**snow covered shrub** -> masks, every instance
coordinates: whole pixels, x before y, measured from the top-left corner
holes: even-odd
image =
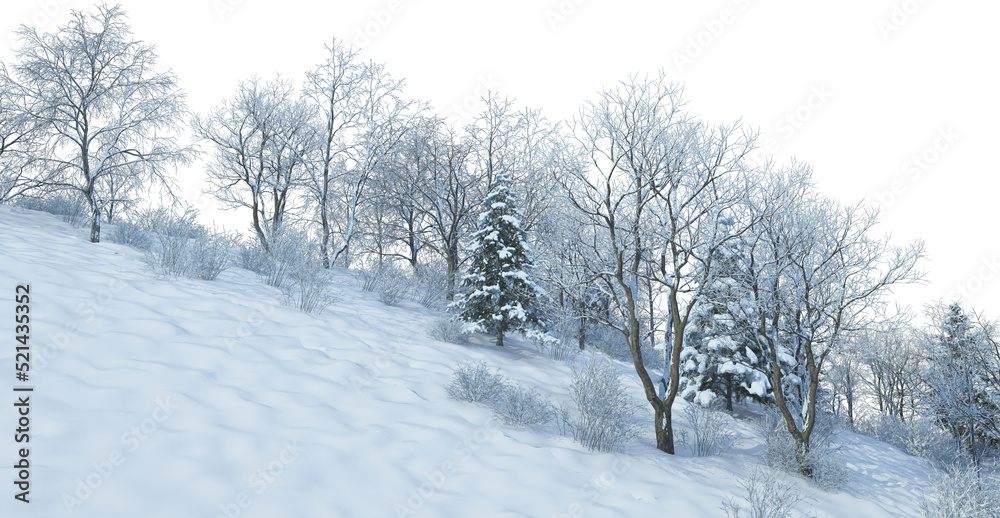
[[[27,209],[41,211],[60,216],[63,221],[75,227],[82,227],[90,222],[90,215],[88,205],[80,193],[76,192],[58,192],[42,198],[22,198],[18,201],[18,205]]]
[[[292,306],[300,310],[311,313],[318,313],[339,300],[340,294],[331,290],[331,283],[330,272],[316,265],[303,264],[291,269],[287,272],[287,280],[282,288],[286,301]]]
[[[152,246],[152,239],[149,233],[139,225],[135,223],[127,221],[119,221],[107,235],[108,239],[112,242],[133,247],[139,250],[146,251]]]
[[[428,333],[428,337],[444,342],[456,344],[463,344],[468,342],[464,323],[452,318],[443,318],[436,321]]]
[[[632,361],[631,351],[625,338],[620,331],[605,325],[597,324],[588,329],[587,345],[603,353],[609,357],[616,360],[630,362]]]
[[[385,265],[379,275],[379,279],[375,288],[379,296],[380,301],[389,306],[396,306],[412,289],[413,281],[405,270],[401,269],[394,265]]]
[[[490,402],[498,399],[506,386],[506,379],[498,371],[490,371],[484,362],[473,363],[468,361],[456,367],[451,381],[446,387],[448,395],[457,400],[472,402]]]
[[[431,266],[423,266],[418,270],[417,279],[420,283],[417,299],[420,304],[429,309],[435,309],[443,307],[446,301],[447,289],[447,277],[445,273],[439,269]]]
[[[228,267],[231,255],[231,250],[237,241],[236,237],[223,231],[205,229],[193,242],[190,252],[189,270],[188,274],[204,280],[213,280]]]
[[[722,412],[720,404],[711,405],[707,407],[696,404],[689,404],[683,413],[690,425],[694,441],[693,448],[695,455],[701,457],[718,455],[727,451],[732,447],[738,437],[730,430],[731,420],[728,415]]]
[[[618,450],[626,443],[638,435],[639,429],[635,422],[636,415],[640,408],[634,399],[629,396],[622,382],[622,378],[615,366],[605,360],[591,359],[588,363],[574,370],[571,385],[571,396],[577,407],[577,415],[572,425],[574,439],[590,449],[605,452]]]
[[[270,259],[261,245],[254,240],[248,244],[240,247],[236,256],[237,265],[242,268],[260,275],[264,275],[270,267]]]
[[[190,276],[193,269],[191,255],[192,246],[191,241],[202,238],[206,232],[204,228],[195,221],[196,213],[192,211],[187,211],[181,215],[176,215],[165,209],[159,209],[142,211],[137,218],[140,225],[151,233],[153,243],[145,252],[145,261],[152,267],[167,275]]]
[[[495,417],[508,426],[523,427],[541,425],[550,421],[553,417],[553,407],[549,400],[545,398],[534,388],[526,388],[518,384],[505,386],[493,405],[493,413]]]
[[[794,485],[782,482],[778,478],[778,474],[771,470],[756,465],[745,477],[739,480],[739,485],[743,488],[744,494],[741,498],[731,497],[724,502],[722,507],[728,518],[785,518],[795,516],[809,517],[814,515],[794,511],[795,507],[807,498],[802,496]]]
[[[362,267],[357,272],[357,277],[359,288],[366,292],[374,292],[379,284],[382,271],[382,267],[374,266]]]
[[[578,320],[562,312],[551,312],[547,319],[549,323],[547,332],[534,329],[527,331],[525,335],[535,346],[539,352],[545,354],[551,359],[559,361],[575,358],[580,352],[577,339],[579,328]]]
[[[817,413],[818,419],[810,441],[810,449],[804,463],[812,470],[811,481],[825,491],[834,491],[843,487],[848,479],[848,472],[845,466],[835,458],[836,447],[832,444],[832,438],[835,432],[835,418],[824,413]],[[765,408],[761,416],[755,421],[755,426],[765,442],[765,449],[762,462],[776,469],[792,474],[801,472],[797,456],[797,443],[788,431],[783,417],[777,408],[769,406]]]
[[[266,258],[259,273],[262,280],[267,285],[280,288],[284,286],[290,274],[300,269],[305,269],[305,273],[295,274],[301,277],[319,266],[318,260],[311,264],[310,250],[314,249],[308,236],[301,232],[290,228],[285,228],[281,232],[273,233],[269,242],[269,249],[266,254]]]
[[[921,503],[922,516],[926,518],[1000,518],[1000,485],[997,480],[992,480],[985,475],[977,472],[976,468],[968,466],[962,467],[956,466],[942,472],[936,472],[932,478],[934,493],[931,497],[924,493]]]
[[[910,455],[931,460],[937,467],[944,467],[957,463],[962,456],[962,452],[957,449],[953,438],[930,419],[925,418],[913,419],[904,422],[895,417],[879,414],[878,416],[864,420],[860,424],[858,431],[865,435],[896,447]]]

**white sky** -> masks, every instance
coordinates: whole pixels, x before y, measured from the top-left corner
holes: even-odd
[[[615,0],[507,0],[503,2],[444,0],[399,0],[312,2],[304,0],[175,0],[169,3],[124,0],[136,37],[157,45],[163,67],[174,68],[188,94],[190,108],[201,113],[233,93],[238,80],[256,74],[268,79],[278,72],[297,81],[323,57],[323,44],[335,36],[361,45],[369,57],[385,62],[393,75],[407,80],[409,96],[431,102],[437,112],[459,118],[476,110],[463,108],[489,86],[517,99],[518,104],[541,108],[553,120],[572,117],[581,101],[631,72],[653,72],[663,67],[673,79],[684,83],[692,112],[715,123],[739,119],[762,130],[762,140],[780,162],[794,156],[813,165],[821,191],[848,203],[866,198],[883,206],[883,227],[900,243],[922,237],[931,258],[921,266],[929,272],[926,285],[899,290],[900,299],[915,306],[940,298],[960,296],[972,306],[1000,318],[1000,244],[994,229],[998,166],[992,156],[1000,136],[996,121],[1000,111],[1000,3],[984,0],[844,0],[837,2],[807,2],[791,0],[721,0],[702,2]],[[70,9],[91,9],[93,2],[80,0],[2,1],[0,59],[10,63],[15,45],[8,36],[22,22],[50,32],[65,22]],[[200,190],[198,169],[182,172],[192,199]],[[211,214],[210,199],[201,198],[203,212]],[[927,165],[912,162],[925,155]]]

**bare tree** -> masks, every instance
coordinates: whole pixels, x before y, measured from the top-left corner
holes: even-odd
[[[17,31],[22,46],[18,52],[17,78],[24,99],[37,123],[44,127],[43,145],[35,156],[39,170],[51,175],[42,179],[49,188],[79,191],[87,201],[91,216],[90,242],[99,242],[102,211],[110,204],[132,201],[120,196],[133,191],[114,190],[113,185],[129,184],[146,186],[154,182],[170,188],[172,181],[167,172],[167,166],[187,161],[190,153],[169,136],[177,128],[185,113],[185,98],[172,71],[156,73],[157,56],[152,46],[132,39],[126,13],[121,6],[99,5],[93,13],[72,10],[70,22],[55,33],[40,34],[33,28],[23,26]]]
[[[472,123],[465,127],[471,153],[471,166],[483,179],[482,188],[487,189],[494,184],[496,176],[504,172],[517,181],[521,177],[515,170],[518,159],[516,139],[521,130],[522,122],[514,107],[514,101],[507,97],[501,98],[497,92],[489,90],[481,100],[485,105],[483,110]],[[483,199],[487,193],[481,192],[476,195]]]
[[[306,166],[308,180],[305,184],[321,233],[320,243],[323,266],[329,268],[336,258],[331,256],[332,239],[334,235],[333,224],[330,220],[338,194],[337,181],[346,174],[345,169],[354,138],[362,122],[363,112],[363,79],[368,69],[357,54],[357,50],[348,46],[341,40],[334,39],[326,48],[328,55],[325,61],[308,73],[303,95],[308,99],[317,115],[315,120],[318,136],[318,147]]]
[[[429,159],[426,181],[414,185],[419,191],[421,201],[420,205],[425,212],[430,236],[426,244],[427,248],[433,251],[446,262],[446,300],[454,300],[458,271],[461,264],[460,249],[461,240],[467,235],[473,223],[472,216],[478,204],[476,197],[483,178],[469,169],[470,147],[449,128],[438,127],[428,147]]]
[[[394,79],[382,64],[373,61],[361,62],[354,49],[335,39],[327,48],[329,55],[328,59],[307,76],[306,95],[317,112],[319,149],[306,163],[309,180],[307,184],[320,232],[324,266],[328,268],[350,252],[352,242],[362,231],[359,217],[371,189],[370,183],[374,176],[386,171],[397,147],[407,131],[410,118],[420,113],[423,106],[402,98],[403,81]]]
[[[419,116],[413,118],[393,156],[375,180],[374,210],[370,211],[366,225],[381,263],[384,258],[405,260],[415,273],[419,271],[421,252],[427,250],[431,239],[429,214],[433,211],[428,206],[430,202],[423,194],[429,192],[428,184],[431,180],[434,159],[432,151],[443,124],[441,119]]]
[[[886,313],[884,295],[896,284],[917,281],[921,275],[914,267],[924,252],[920,242],[902,248],[891,246],[887,238],[871,237],[878,213],[861,205],[843,206],[813,192],[808,168],[798,168],[789,175],[776,175],[770,203],[781,208],[770,212],[755,225],[752,244],[746,252],[747,287],[752,299],[741,305],[740,321],[749,324],[744,334],[765,351],[774,399],[789,432],[796,442],[799,468],[804,475],[811,476],[810,441],[817,422],[817,393],[828,357]]]
[[[684,329],[701,288],[712,275],[712,254],[727,241],[740,236],[739,224],[746,228],[738,208],[747,184],[738,181],[743,172],[741,161],[752,146],[752,136],[740,135],[735,128],[709,128],[691,119],[684,111],[680,86],[668,82],[662,74],[644,79],[633,78],[601,93],[596,101],[585,104],[575,128],[577,140],[589,162],[589,168],[568,168],[560,179],[571,204],[599,232],[591,274],[611,301],[611,311],[603,322],[622,333],[631,350],[634,366],[654,415],[657,448],[668,453],[675,453],[671,410],[679,388],[678,360],[683,343]],[[657,286],[667,290],[669,330],[666,337],[672,348],[669,371],[663,373],[657,384],[647,369],[642,350],[646,332],[640,321],[643,314],[644,283],[653,271]]]
[[[213,159],[208,172],[214,195],[227,207],[250,209],[252,227],[262,246],[267,250],[276,234],[280,233],[284,222],[295,202],[296,190],[301,187],[304,171],[304,158],[314,146],[315,140],[306,104],[295,98],[292,82],[280,78],[268,83],[255,77],[239,83],[236,94],[212,110],[209,115],[196,117],[193,124],[196,135],[213,145]]]
[[[29,106],[20,90],[19,85],[11,79],[4,64],[0,62],[0,203],[9,201],[28,192],[40,184],[29,172],[32,162],[31,152],[38,139],[40,126],[36,117],[32,116],[33,107]]]
[[[922,389],[923,383],[920,374],[924,369],[923,362],[925,355],[919,346],[922,340],[915,330],[908,327],[894,327],[882,329],[876,327],[863,333],[858,340],[858,347],[854,349],[852,357],[867,369],[859,372],[858,381],[874,398],[879,413],[905,421],[914,417],[917,411],[918,397]]]

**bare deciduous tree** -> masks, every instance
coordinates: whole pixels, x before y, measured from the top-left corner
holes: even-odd
[[[34,28],[24,26],[17,32],[22,46],[18,52],[17,78],[23,98],[36,122],[43,128],[42,145],[34,156],[38,168],[45,176],[39,179],[49,188],[79,191],[87,201],[91,216],[90,241],[99,242],[102,211],[110,204],[133,201],[125,197],[134,189],[120,190],[113,186],[163,184],[169,191],[173,180],[167,175],[167,166],[187,161],[189,151],[180,147],[170,133],[177,129],[185,112],[185,98],[172,71],[156,73],[157,56],[152,46],[133,39],[126,13],[121,6],[99,5],[93,13],[72,10],[70,22],[54,33],[39,34]]]
[[[213,193],[226,207],[250,209],[253,230],[263,247],[267,250],[295,203],[296,189],[301,187],[304,171],[304,158],[315,143],[307,105],[295,97],[291,82],[280,78],[267,83],[256,77],[240,82],[236,94],[212,110],[208,116],[194,118],[194,132],[214,147],[213,159],[208,171],[209,179],[214,188]]]
[[[770,204],[781,208],[769,213],[755,225],[752,244],[744,253],[747,261],[745,279],[752,299],[741,305],[738,320],[747,324],[744,334],[766,352],[774,398],[788,431],[796,441],[799,470],[809,477],[814,471],[809,461],[810,442],[817,420],[817,395],[828,356],[886,314],[885,296],[893,285],[919,280],[921,274],[914,268],[924,253],[922,242],[900,248],[891,245],[887,239],[871,236],[878,212],[861,205],[844,206],[814,193],[808,169],[799,168],[788,175],[775,175]]]
[[[34,187],[38,187],[38,182],[28,172],[33,161],[31,155],[32,148],[36,144],[40,126],[37,119],[31,115],[32,107],[28,106],[18,84],[11,79],[5,66],[0,62],[0,202],[5,202],[29,192]]]
[[[729,177],[742,175],[741,161],[752,145],[752,136],[739,134],[736,128],[709,128],[690,119],[684,111],[680,86],[667,82],[662,74],[644,79],[633,78],[601,93],[598,99],[585,105],[575,127],[577,140],[589,162],[589,168],[568,168],[560,180],[571,203],[599,233],[592,274],[611,301],[611,315],[607,315],[604,323],[621,331],[631,350],[634,366],[654,415],[657,449],[674,454],[674,438],[671,409],[679,388],[678,363],[686,325],[692,309],[701,295],[699,291],[713,274],[711,257],[726,241],[740,236],[739,225],[748,226],[737,212],[747,185]],[[644,329],[640,322],[643,311],[643,284],[654,270],[656,285],[665,289],[668,303],[668,341],[673,346],[669,368],[655,384],[643,358]]]

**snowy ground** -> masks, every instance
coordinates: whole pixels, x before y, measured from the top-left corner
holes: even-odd
[[[74,229],[51,215],[2,206],[0,212],[0,279],[3,345],[0,354],[3,391],[14,387],[13,294],[17,283],[31,283],[32,308],[31,504],[17,502],[11,482],[3,483],[0,517],[313,517],[623,517],[644,516],[721,517],[720,501],[741,491],[735,479],[762,448],[747,422],[733,421],[742,438],[736,448],[721,457],[696,458],[683,448],[676,457],[656,452],[651,432],[619,454],[591,453],[553,430],[513,430],[494,423],[487,408],[448,399],[444,388],[456,363],[481,359],[510,378],[534,386],[557,402],[568,401],[569,364],[548,359],[517,339],[502,350],[481,344],[460,346],[428,339],[427,330],[440,315],[411,302],[388,308],[342,273],[341,302],[315,316],[281,305],[281,293],[240,268],[226,271],[214,282],[162,278],[147,270],[140,251],[112,243],[89,244],[85,229]],[[840,434],[851,479],[845,491],[828,494],[788,476],[812,497],[799,510],[849,517],[915,516],[928,481],[928,464],[866,437]],[[16,414],[12,405],[0,410],[0,480],[14,480]],[[633,377],[627,378],[634,397],[642,399]]]

